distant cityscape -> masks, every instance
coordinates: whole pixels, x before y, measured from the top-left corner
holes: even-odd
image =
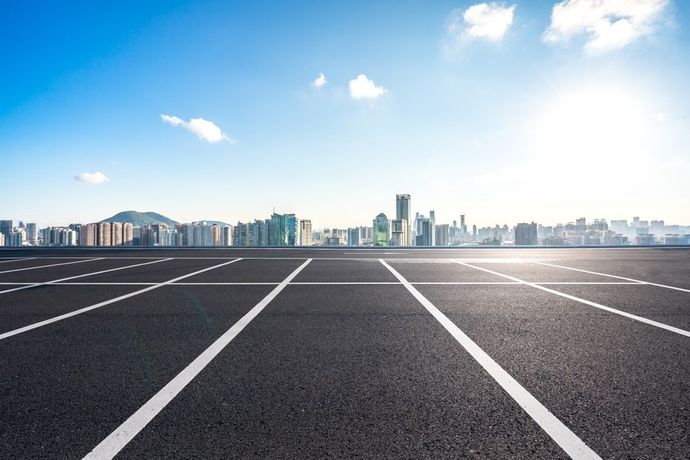
[[[91,247],[258,247],[317,246],[337,247],[342,246],[407,247],[512,246],[574,246],[578,247],[617,246],[690,245],[690,225],[667,225],[664,220],[644,220],[634,216],[631,221],[601,218],[588,222],[585,217],[578,218],[573,222],[545,225],[533,222],[518,223],[511,227],[507,224],[485,227],[469,226],[464,213],[450,223],[437,223],[434,209],[425,215],[417,211],[412,218],[410,194],[397,194],[395,200],[395,219],[391,219],[383,212],[374,217],[371,224],[346,228],[329,228],[313,229],[311,220],[298,218],[294,213],[282,214],[273,212],[269,218],[232,224],[204,221],[185,223],[177,223],[156,213],[146,213],[153,222],[142,225],[132,222],[109,219],[100,222],[38,228],[37,224],[18,221],[16,227],[13,220],[0,220],[0,246],[9,247],[39,246],[44,247],[74,246]],[[112,217],[122,217],[129,218],[126,212]]]

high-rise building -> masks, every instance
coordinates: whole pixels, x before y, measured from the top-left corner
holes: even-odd
[[[410,228],[406,219],[395,219],[391,221],[391,238],[390,242],[391,246],[409,246],[408,233],[410,233]]]
[[[38,227],[36,223],[27,223],[26,225],[26,229],[27,239],[28,243],[32,245],[37,245],[38,243],[39,236]]]
[[[360,237],[361,233],[360,229],[362,228],[360,227],[355,227],[353,228],[348,228],[347,233],[347,237],[348,243],[346,243],[350,246],[360,246],[361,242],[361,238]]]
[[[312,225],[311,220],[306,220],[304,219],[299,221],[299,227],[300,225],[299,234],[300,235],[299,242],[299,246],[310,246],[313,244],[312,239]]]
[[[214,246],[221,246],[221,239],[222,241],[221,232],[221,226],[216,224],[215,224],[211,226],[211,245]]]
[[[123,246],[123,224],[118,222],[111,222],[111,246]]]
[[[434,228],[431,219],[427,218],[420,214],[418,214],[416,220],[415,242],[415,246],[433,246],[433,238]]]
[[[373,221],[373,246],[386,246],[389,244],[390,236],[390,227],[388,219],[384,213],[380,213]]]
[[[0,233],[4,235],[4,244],[2,245],[9,246],[10,244],[10,236],[12,232],[13,226],[13,221],[11,220],[0,220]]]
[[[269,238],[268,245],[275,246],[288,246],[289,230],[289,215],[273,213],[271,217],[270,226],[270,234],[271,238]]]
[[[396,194],[396,220],[405,220],[406,222],[405,235],[404,239],[406,242],[405,246],[411,245],[412,232],[411,221],[411,196],[408,194]]]
[[[515,245],[537,245],[538,241],[537,232],[537,224],[533,222],[529,224],[527,223],[519,223],[515,228]]]
[[[111,223],[107,222],[101,222],[96,224],[97,228],[97,237],[96,246],[111,246]]]
[[[131,246],[134,244],[133,239],[133,224],[131,223],[123,223],[123,245],[126,246]]]
[[[300,239],[300,229],[299,222],[295,215],[296,214],[286,214],[288,231],[287,246],[295,246],[299,245]]]
[[[221,229],[221,245],[224,246],[232,246],[233,244],[233,226],[231,225],[224,225]]]
[[[449,237],[450,229],[448,224],[444,224],[435,226],[435,235],[434,246],[449,246]]]
[[[429,214],[429,218],[431,226],[430,233],[431,241],[430,245],[433,246],[435,242],[435,227],[436,223],[435,212],[434,210],[430,210]]]
[[[97,246],[97,224],[86,224],[84,225],[80,225],[79,236],[79,246]]]

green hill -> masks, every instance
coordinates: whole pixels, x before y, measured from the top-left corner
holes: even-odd
[[[130,223],[136,226],[144,226],[159,223],[163,223],[171,227],[178,223],[170,218],[154,212],[141,212],[130,210],[118,213],[111,217],[104,219],[103,222],[117,222]]]

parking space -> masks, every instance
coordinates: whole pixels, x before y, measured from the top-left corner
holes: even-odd
[[[528,261],[520,263],[483,263],[474,265],[506,275],[517,278],[524,281],[542,283],[549,282],[568,283],[577,282],[591,283],[598,282],[619,282],[622,280],[615,280],[599,275],[563,269],[531,263]]]
[[[686,330],[690,331],[690,293],[682,292],[649,285],[609,285],[605,286],[599,285],[562,285],[549,287],[561,292],[601,304],[626,312]]]
[[[558,458],[567,457],[690,458],[690,296],[688,292],[551,266],[598,264],[598,272],[681,287],[686,280],[673,278],[665,268],[657,278],[638,267],[658,263],[665,253],[628,251],[591,252],[535,250],[509,252],[446,253],[436,258],[433,251],[367,252],[367,256],[299,249],[293,259],[288,250],[243,251],[242,260],[203,251],[171,251],[129,258],[126,250],[98,260],[46,258],[0,263],[0,272],[16,264],[32,269],[0,273],[0,322],[0,456],[4,458],[81,456],[126,432],[125,438],[98,452],[127,457],[427,457]],[[666,252],[671,270],[682,275],[690,266],[689,252]],[[14,283],[43,283],[65,278],[60,284],[31,285]]]
[[[61,285],[53,286],[47,285],[19,291],[0,294],[0,334],[83,308],[136,291],[139,287],[133,286],[71,286]],[[3,286],[3,288],[12,288],[12,286]]]
[[[185,279],[184,282],[191,283],[279,283],[306,259],[242,259],[232,264],[197,275]]]
[[[397,282],[396,278],[375,259],[351,260],[320,260],[316,259],[311,263],[296,277],[295,282],[350,282],[354,283],[381,282]]]
[[[622,254],[620,259],[602,261],[587,259],[575,259],[571,260],[562,258],[543,262],[551,265],[551,268],[564,267],[560,269],[571,268],[639,280],[690,289],[690,254],[682,249],[678,253],[667,250],[650,250],[643,260]],[[616,281],[612,277],[608,280]],[[568,270],[574,272],[576,270]]]
[[[265,295],[269,288],[264,286],[218,286],[212,287],[168,286],[30,332],[0,342],[0,414],[0,454],[1,458],[78,457],[84,455],[123,420],[164,385]]]
[[[413,260],[401,261],[392,259],[387,261],[401,274],[409,281],[413,283],[422,282],[476,282],[480,283],[495,282],[506,282],[506,279],[495,275],[475,270],[455,263],[451,260],[445,260],[418,262]]]
[[[141,266],[135,268],[86,277],[79,280],[81,282],[133,283],[141,282],[146,283],[159,283],[166,282],[178,277],[182,276],[217,265],[226,261],[214,259],[172,259],[162,261],[158,263]]]
[[[586,443],[604,458],[617,457],[623,452],[630,458],[654,457],[668,458],[679,452],[690,452],[690,442],[686,436],[690,411],[690,386],[688,367],[683,365],[690,357],[688,338],[542,292],[527,286],[515,286],[510,291],[496,286],[418,286],[419,290],[523,385]]]
[[[126,265],[128,261],[118,260],[80,259],[43,259],[39,260],[22,261],[21,266],[8,267],[6,264],[0,265],[0,282],[9,283],[16,283],[44,282],[52,280],[115,267],[119,266]]]
[[[198,451],[209,457],[421,457],[429,451],[441,456],[532,457],[559,457],[559,449],[479,367],[401,286],[301,286],[289,286],[262,314],[123,451],[124,457],[193,457]]]

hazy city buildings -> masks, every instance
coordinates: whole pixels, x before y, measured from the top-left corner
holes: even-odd
[[[344,229],[330,228],[314,229],[310,219],[300,219],[294,214],[273,213],[268,219],[256,219],[252,222],[239,222],[234,226],[216,222],[201,221],[170,226],[162,222],[140,227],[124,222],[101,222],[85,224],[71,224],[67,227],[51,227],[39,228],[37,224],[18,221],[15,228],[13,220],[0,220],[0,246],[21,246],[32,245],[55,246],[94,246],[117,247],[127,246],[240,247],[273,246],[395,246],[444,247],[481,245],[502,246],[575,246],[690,245],[690,225],[667,225],[663,219],[645,220],[636,215],[632,220],[596,218],[590,222],[583,216],[573,222],[542,225],[535,223],[519,223],[512,228],[505,224],[478,228],[474,223],[470,234],[465,213],[459,214],[459,221],[453,220],[451,224],[437,222],[436,212],[432,209],[427,217],[417,211],[411,223],[411,198],[410,194],[397,194],[395,198],[395,219],[389,220],[384,212],[377,215],[370,226],[357,226]]]
[[[411,244],[412,233],[411,222],[411,198],[409,194],[398,194],[396,197],[396,221],[400,222],[404,220],[405,222],[405,226],[403,230],[404,236],[395,235],[393,236],[395,240],[401,242],[400,244],[392,244],[395,246],[407,246]],[[400,231],[392,230],[396,233],[400,233]],[[393,224],[394,227],[397,224]]]
[[[387,217],[384,213],[380,213],[374,218],[373,223],[373,246],[388,246],[390,239],[390,225],[389,221]]]
[[[531,245],[536,246],[538,242],[537,235],[537,224],[533,222],[529,224],[527,223],[519,223],[515,228],[515,245]]]

